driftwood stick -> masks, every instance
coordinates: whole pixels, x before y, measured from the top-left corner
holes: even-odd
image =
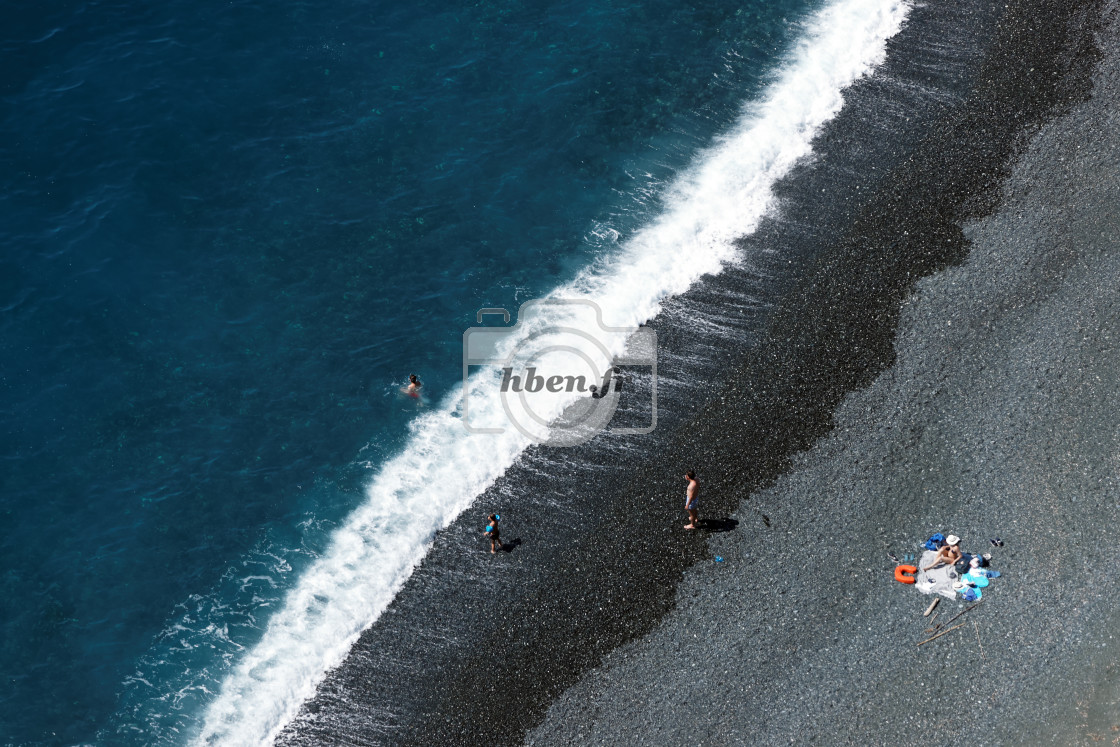
[[[979,606],[983,602],[983,598],[981,600],[972,605],[961,612],[943,624],[948,624],[952,622],[961,616],[975,608]]]
[[[949,619],[936,624],[930,630],[924,631],[928,633],[951,623],[964,614],[970,611],[981,604],[983,600],[982,599],[966,609],[965,609],[953,617]],[[940,613],[934,613],[930,621],[931,622]]]
[[[984,655],[978,629],[978,626],[974,619],[973,623],[982,659],[986,659],[985,655]]]
[[[923,614],[924,617],[928,617],[930,614],[940,601],[940,597],[935,597]]]
[[[917,646],[920,646],[944,635],[949,632],[965,625],[965,622],[958,625],[943,631],[929,638],[918,643]]]

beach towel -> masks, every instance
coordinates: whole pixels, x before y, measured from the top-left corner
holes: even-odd
[[[984,588],[988,586],[990,582],[985,574],[979,573],[968,573],[963,578],[964,581],[978,588]]]
[[[954,566],[943,564],[928,571],[919,570],[916,576],[915,587],[924,594],[938,594],[949,599],[956,599],[956,594],[951,585],[957,578],[949,576],[950,572],[955,572]],[[924,551],[918,564],[919,569],[931,564],[936,556],[936,552],[930,551]]]

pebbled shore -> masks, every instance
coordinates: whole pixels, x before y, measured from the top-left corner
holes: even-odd
[[[1077,62],[1098,61],[1091,100],[1084,101],[1075,77],[1048,94],[1061,116],[1048,122],[1025,116],[1000,144],[990,129],[1001,117],[976,110],[993,95],[1020,95],[1031,76],[1015,78],[1028,62],[989,63],[980,98],[935,138],[972,131],[974,142],[943,141],[947,170],[932,177],[925,169],[894,174],[895,194],[915,194],[908,180],[927,175],[932,234],[969,243],[940,256],[955,264],[922,280],[901,303],[891,367],[839,405],[831,432],[802,454],[772,486],[753,492],[737,513],[743,531],[711,538],[710,550],[725,562],[698,564],[678,589],[677,606],[654,634],[611,653],[604,664],[563,695],[525,741],[534,745],[575,744],[1073,744],[1112,743],[1120,734],[1120,616],[1114,547],[1120,512],[1120,74],[1120,25],[1114,1],[1104,8],[1098,38],[1104,56],[1081,50],[1075,59],[1058,54],[1054,69],[1076,76]],[[894,582],[886,553],[916,551],[917,541],[938,530],[960,534],[967,549],[990,549],[986,537],[1005,538],[993,561],[1002,572],[961,628],[923,647],[927,598]],[[1062,27],[1034,14],[1059,12],[1055,3],[1012,3],[996,57],[1041,49],[1023,40],[1032,27]],[[1099,7],[1085,2],[1076,24],[1092,24]],[[954,162],[954,155],[971,151],[985,163]],[[964,607],[941,601],[941,620]],[[999,191],[988,195],[982,187],[998,177]],[[998,162],[1002,147],[1009,158],[1010,174]],[[849,239],[888,235],[885,227]],[[1014,96],[1001,116],[1014,120]],[[867,214],[871,224],[892,212]]]
[[[1057,298],[1056,268],[1078,268],[1082,259],[1055,260],[1036,224],[994,231],[1024,254],[1018,264],[998,253],[975,295],[963,295],[963,276],[981,259],[984,227],[1011,213],[1014,164],[1022,171],[1054,116],[1076,117],[1089,103],[1100,3],[1020,0],[995,9],[989,3],[951,0],[916,7],[881,69],[847,93],[845,109],[816,141],[817,158],[781,184],[782,212],[743,243],[750,260],[672,302],[655,322],[663,355],[662,425],[652,438],[553,452],[532,450],[467,514],[450,526],[392,604],[279,739],[278,744],[477,744],[484,741],[576,744],[907,743],[928,739],[930,726],[960,726],[961,710],[1006,735],[1044,711],[1022,699],[1023,682],[1055,671],[1061,645],[1094,640],[1108,600],[1070,591],[1087,567],[1104,561],[1108,535],[1100,495],[1063,504],[1074,484],[1046,481],[1106,479],[1102,461],[1087,452],[1048,472],[1037,466],[1066,447],[1025,426],[1046,419],[1027,396],[1054,391],[1044,367],[1063,371],[1071,390],[1034,404],[1074,413],[1076,352],[1049,338],[1026,358],[1013,355],[1037,330],[1013,328]],[[909,550],[914,539],[949,526],[968,541],[993,531],[1009,540],[998,560],[1009,574],[975,615],[988,657],[977,668],[956,632],[915,651],[926,599],[895,584],[885,552]],[[706,514],[738,518],[737,528],[703,538],[678,531],[684,464],[697,467],[704,482]],[[525,543],[498,565],[479,549],[476,524],[497,505]],[[1010,569],[1040,537],[1062,547],[1043,592]],[[1042,195],[1039,176],[1021,197],[1090,207],[1093,196],[1070,181]],[[1005,679],[992,660],[1002,636],[1027,662]],[[1096,693],[1104,714],[1114,685],[1092,674],[1079,691]],[[1107,192],[1108,163],[1084,165]],[[1097,314],[1103,320],[1115,309],[1102,286]],[[696,381],[726,381],[698,396]],[[1057,708],[1061,699],[1042,687],[1040,698]]]

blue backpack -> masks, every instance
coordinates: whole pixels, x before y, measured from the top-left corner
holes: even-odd
[[[945,543],[945,538],[943,534],[939,533],[934,533],[924,544],[925,549],[931,551],[935,551],[941,548]]]

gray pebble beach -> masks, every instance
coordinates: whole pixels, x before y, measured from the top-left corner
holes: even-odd
[[[775,187],[779,209],[742,243],[744,259],[668,302],[650,325],[658,332],[658,429],[647,436],[599,438],[573,449],[532,448],[443,533],[397,595],[276,741],[278,745],[464,745],[525,742],[532,745],[1086,744],[1120,739],[1116,648],[1120,643],[1114,551],[1120,500],[1120,27],[1117,0],[938,0],[915,5],[880,67],[845,92],[845,107],[813,140],[814,154]],[[967,607],[944,598],[931,618],[921,616],[931,599],[894,580],[895,562],[938,531],[960,535],[966,552],[992,552],[995,578],[979,606],[933,632]],[[683,471],[691,466],[700,474],[704,531],[683,531]],[[480,547],[481,517],[500,509],[512,551],[494,556]],[[964,623],[919,648],[924,638]]]
[[[653,633],[617,649],[556,701],[525,741],[532,745],[915,744],[1113,744],[1120,738],[1120,617],[1116,555],[1120,491],[1120,24],[1114,2],[1097,37],[1102,53],[1090,96],[1024,138],[993,213],[962,226],[971,246],[965,262],[924,278],[904,301],[894,343],[895,361],[866,388],[848,394],[836,412],[832,431],[806,451],[771,485],[752,493],[735,512],[740,530],[711,536],[708,558],[689,569],[677,592],[675,608]],[[954,623],[965,625],[919,648],[931,620],[921,616],[931,599],[894,580],[888,551],[901,558],[936,531],[961,535],[965,551],[992,552],[993,566],[1004,574],[986,589],[983,602]],[[965,603],[941,600],[933,625],[965,610]],[[990,537],[1003,537],[1004,547],[991,547]]]

